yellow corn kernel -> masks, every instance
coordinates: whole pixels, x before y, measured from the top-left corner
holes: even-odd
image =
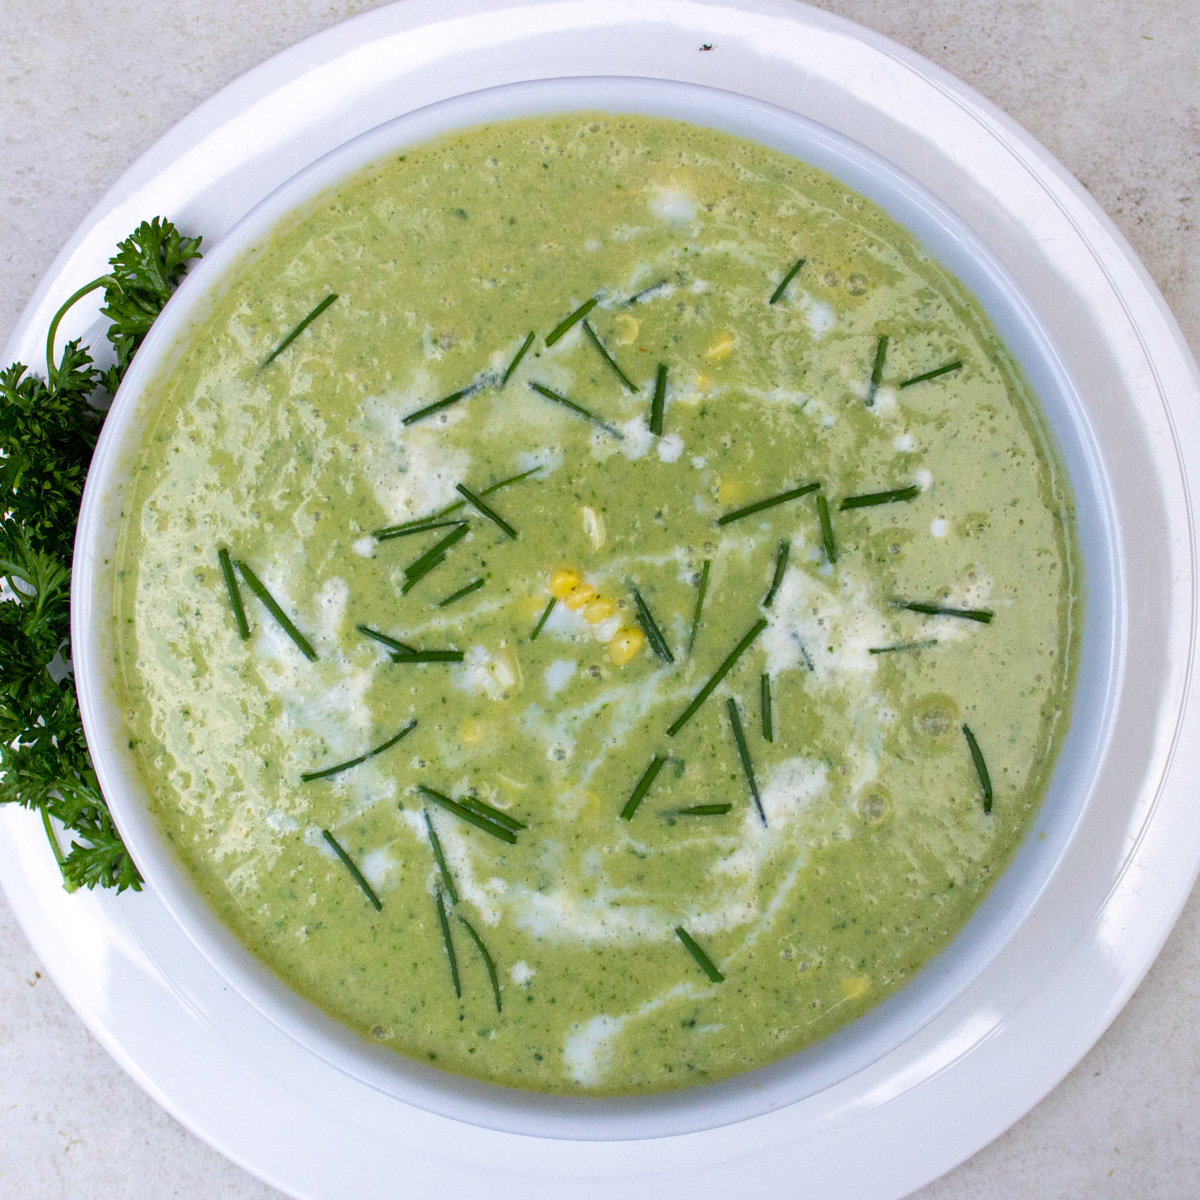
[[[611,617],[615,609],[615,604],[610,598],[598,595],[587,603],[583,610],[584,619],[591,624],[597,624]]]
[[[734,334],[725,332],[705,351],[705,358],[712,360],[719,360],[729,356],[734,344]]]
[[[614,327],[617,344],[627,345],[633,343],[637,338],[640,327],[639,322],[629,314],[619,314],[614,320]]]
[[[460,738],[463,744],[469,746],[476,746],[482,743],[489,731],[487,726],[482,722],[475,720],[468,720],[460,727]]]
[[[573,611],[578,611],[596,596],[597,591],[594,586],[586,582],[582,582],[572,589],[563,599],[566,606]]]
[[[724,506],[732,503],[736,503],[744,498],[745,494],[744,488],[740,481],[732,479],[722,479],[718,486],[718,503]]]
[[[645,638],[641,631],[635,628],[627,627],[621,627],[609,643],[609,657],[615,665],[622,666],[631,661],[641,649],[645,642]]]
[[[550,594],[559,600],[563,599],[580,584],[581,580],[577,572],[568,568],[559,568],[552,573],[550,581]]]
[[[846,1000],[853,1000],[861,998],[870,989],[871,981],[870,976],[855,976],[841,979],[838,984]]]

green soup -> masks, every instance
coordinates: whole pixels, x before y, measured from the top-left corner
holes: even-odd
[[[125,716],[155,814],[201,892],[245,944],[297,991],[368,1038],[449,1070],[528,1089],[599,1094],[650,1092],[708,1081],[772,1061],[822,1038],[891,994],[958,933],[1031,827],[1066,726],[1083,601],[1069,490],[1029,388],[973,297],[882,211],[825,174],[758,144],[672,121],[578,113],[474,128],[382,161],[307,207],[237,269],[156,394],[120,536],[114,625]],[[224,548],[249,626],[243,641],[217,552]],[[254,579],[296,629],[293,637],[253,587]],[[268,363],[306,314],[337,295]]]

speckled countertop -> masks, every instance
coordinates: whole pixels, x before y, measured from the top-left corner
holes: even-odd
[[[1194,0],[830,0],[818,5],[886,34],[966,80],[1032,132],[1079,178],[1132,243],[1172,308],[1194,352],[1200,351],[1200,232],[1193,221],[1200,181],[1200,3]],[[0,127],[5,165],[0,183],[0,342],[6,337],[41,275],[92,204],[144,149],[212,92],[270,55],[372,4],[343,0],[0,0]],[[1058,1088],[1014,1128],[969,1161],[918,1194],[921,1200],[1194,1200],[1200,1193],[1200,896],[1194,893],[1158,961],[1112,1028]],[[196,1140],[136,1087],[90,1036],[49,981],[0,897],[0,1196],[38,1200],[126,1200],[130,1197],[248,1200],[278,1195]]]

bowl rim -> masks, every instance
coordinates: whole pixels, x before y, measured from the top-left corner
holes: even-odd
[[[1004,267],[962,220],[904,172],[845,136],[776,105],[705,85],[635,77],[586,76],[533,80],[463,93],[399,116],[345,142],[284,182],[233,226],[188,276],[147,338],[118,393],[96,449],[82,503],[72,588],[72,641],[81,712],[101,785],[120,829],[146,878],[191,942],[239,995],[310,1052],[358,1080],[420,1108],[484,1127],[539,1136],[612,1140],[673,1135],[745,1120],[804,1098],[851,1076],[916,1034],[977,980],[1028,916],[1065,852],[1087,804],[1114,723],[1126,638],[1124,579],[1112,488],[1082,398],[1041,319]],[[719,119],[682,118],[773,144],[767,130],[805,145],[808,153],[796,156],[827,169],[883,207],[911,232],[925,220],[945,238],[939,247],[924,239],[940,260],[965,255],[980,273],[947,265],[981,300],[995,323],[998,314],[980,291],[992,288],[1030,344],[1064,408],[1053,430],[1081,511],[1092,524],[1093,550],[1087,558],[1086,639],[1091,674],[1085,682],[1082,652],[1072,732],[1078,727],[1080,697],[1089,704],[1070,803],[1037,848],[1030,837],[959,935],[903,988],[862,1018],[798,1054],[727,1080],[645,1097],[587,1098],[523,1092],[444,1073],[369,1043],[300,998],[243,948],[192,888],[154,820],[136,798],[136,782],[121,754],[103,649],[107,623],[105,549],[121,494],[121,474],[148,389],[186,345],[188,323],[197,323],[231,271],[280,220],[391,150],[474,125],[515,116],[597,110],[678,117],[680,110],[718,113]],[[1043,808],[1049,807],[1068,754],[1064,744]],[[1003,331],[1003,339],[1033,379],[1037,374]],[[1022,885],[1007,883],[1026,858]],[[923,995],[922,1009],[897,1016]],[[972,928],[978,944],[959,946]],[[590,99],[565,104],[582,92]]]

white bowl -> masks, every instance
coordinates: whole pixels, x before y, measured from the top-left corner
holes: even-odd
[[[438,1114],[495,1129],[553,1138],[628,1139],[683,1133],[736,1122],[788,1105],[852,1076],[910,1038],[970,986],[1025,921],[1060,862],[1094,790],[1114,723],[1126,640],[1125,595],[1114,496],[1083,401],[1036,312],[994,256],[959,218],[896,167],[832,130],[760,101],[698,85],[644,79],[591,77],[518,83],[459,96],[400,117],[341,146],[284,183],[232,228],[191,272],[146,339],[106,421],[87,481],[77,537],[71,608],[74,666],[85,730],[103,791],[146,881],[205,958],[239,994],[310,1053],[389,1096]],[[1071,723],[1036,828],[955,941],[896,994],[827,1039],[780,1062],[716,1083],[645,1098],[567,1098],[520,1092],[447,1074],[369,1043],[304,1001],[246,951],[200,898],[146,806],[145,788],[127,748],[113,679],[112,604],[115,538],[128,480],[155,389],[235,266],[256,251],[283,217],[358,169],[400,147],[484,121],[586,109],[668,116],[760,141],[828,171],[882,207],[974,292],[1035,389],[1071,480],[1085,571],[1086,600],[1081,659]]]

